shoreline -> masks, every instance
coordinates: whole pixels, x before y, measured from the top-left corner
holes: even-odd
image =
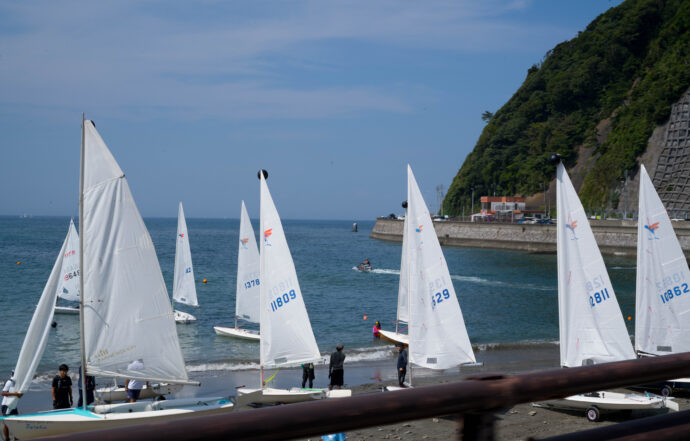
[[[524,403],[496,412],[495,439],[501,441],[524,440],[530,437],[540,438],[605,426],[629,420],[624,414],[606,414],[599,423],[588,422],[583,412],[570,412],[532,407],[530,403]],[[559,350],[558,345],[543,344],[527,349],[518,347],[498,350],[490,349],[476,352],[477,361],[485,363],[481,366],[464,367],[440,372],[414,368],[414,386],[449,383],[482,373],[517,374],[558,368]],[[442,440],[455,438],[458,428],[456,418],[451,415],[355,430],[347,432],[347,440],[411,439]],[[345,388],[351,388],[353,395],[380,394],[383,386],[397,384],[395,357],[384,360],[345,362]],[[185,398],[200,396],[232,396],[236,387],[258,385],[258,371],[253,370],[190,372],[190,378],[201,382],[201,387],[186,387],[174,397]],[[24,414],[48,409],[50,402],[50,384],[35,382],[20,402],[19,411]],[[301,368],[285,368],[279,370],[272,383],[273,387],[286,387],[301,386]],[[328,387],[327,366],[317,365],[314,387]],[[690,409],[690,399],[683,397],[676,399],[682,410]],[[659,411],[635,412],[631,415],[632,419],[658,414]],[[237,412],[251,411],[251,408],[235,408]],[[75,400],[79,395],[75,386],[73,391]],[[273,375],[274,370],[268,370],[267,377]],[[98,385],[106,385],[106,381],[98,381]],[[321,437],[312,437],[306,439],[317,440]]]

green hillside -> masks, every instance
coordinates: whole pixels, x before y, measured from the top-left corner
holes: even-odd
[[[528,196],[541,191],[543,182],[548,182],[555,176],[555,168],[549,165],[547,159],[551,153],[558,152],[563,156],[566,166],[575,165],[579,145],[593,149],[597,159],[585,179],[580,196],[585,207],[599,207],[605,204],[610,189],[627,169],[632,171],[636,166],[636,158],[644,152],[654,127],[668,119],[672,105],[690,86],[690,1],[674,0],[629,0],[602,14],[574,39],[560,44],[547,53],[542,63],[531,67],[523,84],[510,100],[491,117],[472,152],[468,156],[453,181],[444,200],[444,212],[456,215],[470,205],[471,187],[475,187],[475,196],[491,194],[494,184],[497,189],[495,194]],[[597,142],[596,125],[607,118],[611,119],[611,131],[602,143]]]

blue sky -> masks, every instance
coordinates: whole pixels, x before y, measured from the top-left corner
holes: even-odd
[[[597,16],[621,1],[591,0],[319,1],[121,1],[113,2],[37,0],[32,2],[3,0],[0,9],[0,214],[77,215],[81,112],[94,122],[126,175],[143,216],[176,217],[178,200],[183,201],[187,217],[238,217],[243,198],[252,217],[258,217],[258,168],[269,170],[268,183],[282,218],[304,219],[366,219],[401,211],[400,203],[406,196],[405,165],[410,162],[430,209],[436,209],[436,185],[448,187],[484,127],[481,112],[500,108],[520,86],[528,68],[559,42],[573,38]]]

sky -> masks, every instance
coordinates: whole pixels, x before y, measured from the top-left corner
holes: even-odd
[[[113,1],[0,0],[0,215],[77,215],[82,111],[96,126],[125,174],[143,217],[176,217],[178,200],[183,202],[187,218],[239,218],[240,201],[244,199],[251,217],[258,217],[259,182],[256,177],[260,167],[269,171],[268,184],[280,215],[287,219],[328,219],[365,220],[403,210],[399,205],[406,197],[406,163],[411,165],[430,210],[438,209],[437,186],[448,187],[483,129],[482,111],[497,111],[521,85],[530,66],[540,63],[548,49],[574,37],[602,12],[619,4],[621,0],[494,0],[414,1],[382,0],[192,1]]]

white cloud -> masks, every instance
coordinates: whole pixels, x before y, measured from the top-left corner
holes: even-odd
[[[307,0],[277,3],[227,2],[194,2],[175,12],[169,10],[176,5],[165,2],[63,2],[43,1],[6,4],[0,10],[15,31],[6,31],[2,37],[0,79],[4,86],[2,102],[30,106],[99,108],[111,114],[127,114],[133,109],[146,109],[184,118],[224,115],[228,118],[310,118],[349,114],[362,111],[409,112],[415,98],[405,94],[404,89],[349,79],[347,84],[325,84],[310,86],[297,74],[289,75],[284,72],[285,59],[301,60],[296,70],[315,75],[321,70],[337,72],[348,67],[340,65],[321,66],[317,54],[326,52],[333,41],[353,41],[399,48],[429,49],[462,52],[515,50],[555,29],[523,26],[508,20],[508,13],[527,6],[526,0],[409,2],[389,1],[372,2],[361,0],[339,2]],[[196,15],[191,7],[198,7],[201,12]]]

